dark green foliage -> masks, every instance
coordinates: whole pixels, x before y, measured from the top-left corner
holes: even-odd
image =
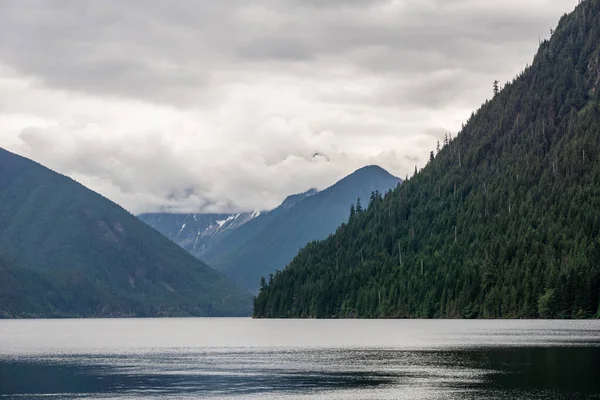
[[[252,299],[249,293],[237,287],[221,274],[207,266],[115,204],[68,178],[51,171],[34,162],[0,149],[0,316],[9,317],[115,316],[210,315],[249,315]]]
[[[259,317],[338,317],[563,318],[591,317],[599,313],[600,271],[600,0],[588,0],[581,3],[571,15],[563,17],[551,40],[543,42],[533,64],[475,113],[454,140],[449,139],[436,157],[420,172],[397,189],[384,195],[374,195],[365,211],[357,212],[328,239],[308,245],[283,272],[277,274],[255,300],[254,316]]]

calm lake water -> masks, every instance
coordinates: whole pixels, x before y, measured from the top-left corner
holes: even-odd
[[[600,399],[600,321],[453,321],[397,320],[265,320],[240,319],[98,319],[94,320],[0,320],[0,399],[90,398],[175,399],[199,398],[230,399]]]

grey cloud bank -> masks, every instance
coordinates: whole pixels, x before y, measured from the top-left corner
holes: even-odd
[[[489,2],[472,0],[338,1],[283,0],[198,2],[192,1],[30,1],[0,2],[0,146],[32,158],[74,178],[135,212],[162,210],[208,212],[272,208],[288,194],[314,187],[322,188],[365,164],[378,164],[402,177],[427,160],[427,154],[449,129],[455,133],[469,114],[491,95],[491,81],[512,79],[531,59],[540,37],[546,37],[561,15],[574,7],[577,0],[546,0]]]

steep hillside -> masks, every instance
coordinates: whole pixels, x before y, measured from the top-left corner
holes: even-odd
[[[371,192],[375,191],[384,192],[396,187],[401,181],[378,166],[369,166],[358,170],[327,189],[317,193],[308,192],[298,197],[291,197],[278,208],[244,225],[236,232],[202,255],[202,259],[240,284],[252,290],[257,290],[261,276],[267,276],[279,269],[283,269],[293,258],[301,248],[311,241],[324,238],[333,233],[338,226],[347,219],[350,206],[358,198],[365,200],[369,198]]]
[[[221,239],[228,235],[234,230],[262,214],[256,211],[251,213],[223,214],[200,214],[196,213],[186,214],[156,213],[147,213],[139,215],[138,218],[155,229],[180,246],[197,257]]]
[[[21,316],[90,316],[223,315],[247,315],[250,311],[250,295],[216,271],[202,263],[115,204],[79,184],[32,161],[0,149],[0,283],[0,316],[8,317]]]
[[[196,255],[202,259],[211,259],[220,255],[227,254],[243,245],[253,237],[260,234],[264,230],[274,221],[286,213],[297,204],[306,198],[319,192],[315,189],[311,189],[306,192],[290,195],[275,209],[262,213],[256,218],[244,225],[232,230],[226,235],[221,236],[203,251]]]
[[[357,317],[570,318],[598,316],[600,291],[600,0],[588,0],[580,3],[573,13],[562,18],[551,39],[542,43],[532,65],[473,114],[458,136],[449,142],[422,171],[390,194],[373,197],[366,211],[358,211],[329,239],[308,245],[284,271],[263,287],[255,302],[254,314],[258,317]]]

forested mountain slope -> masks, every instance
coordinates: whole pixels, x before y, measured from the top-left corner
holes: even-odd
[[[311,241],[325,238],[333,233],[347,217],[350,205],[359,198],[366,202],[371,191],[386,191],[397,186],[402,181],[378,166],[366,166],[354,172],[321,192],[310,191],[302,194],[291,196],[279,207],[247,223],[200,256],[203,260],[235,281],[252,290],[257,290],[261,276],[266,276],[286,266],[303,246]]]
[[[0,149],[0,317],[152,316],[167,315],[249,315],[251,311],[251,294],[195,258],[114,203],[68,178],[52,171],[30,160]]]
[[[542,43],[532,65],[475,112],[454,140],[450,140],[424,169],[397,189],[382,196],[374,196],[367,210],[355,212],[328,240],[312,243],[302,250],[288,267],[264,286],[255,301],[254,315],[258,317],[356,317],[547,318],[591,317],[599,313],[600,269],[600,0],[588,0],[580,3],[573,13],[562,18],[551,39]]]

